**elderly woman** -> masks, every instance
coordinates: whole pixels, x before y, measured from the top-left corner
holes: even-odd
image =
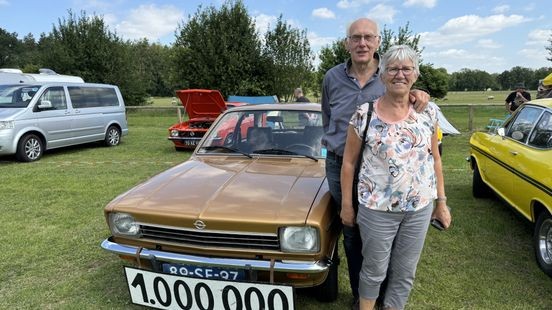
[[[422,113],[417,113],[409,102],[409,93],[419,74],[418,54],[411,48],[402,44],[390,48],[381,58],[379,66],[382,81],[386,88],[385,94],[373,103],[372,119],[367,120],[368,103],[361,106],[352,117],[349,126],[341,173],[342,203],[341,216],[343,224],[348,226],[359,225],[362,241],[363,264],[360,274],[360,309],[373,309],[382,283],[386,276],[388,281],[384,296],[383,307],[390,309],[403,309],[413,285],[415,273],[431,218],[438,219],[447,230],[452,220],[447,207],[441,161],[438,149],[436,108],[430,104]],[[358,211],[355,218],[352,197],[352,186],[357,160],[361,160],[358,188]],[[362,142],[365,146],[361,159],[359,159]],[[369,126],[363,142],[364,127]]]

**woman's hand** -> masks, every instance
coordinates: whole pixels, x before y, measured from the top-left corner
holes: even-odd
[[[347,226],[352,227],[355,225],[355,213],[353,208],[352,205],[344,202],[343,201],[340,216],[342,220],[343,225]]]
[[[451,220],[452,222],[450,211],[446,204],[446,201],[439,201],[434,209],[432,214],[431,219],[435,219],[439,220],[442,224],[445,230],[449,228],[451,224]]]

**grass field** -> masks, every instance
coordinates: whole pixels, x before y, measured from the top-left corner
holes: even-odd
[[[172,111],[145,111],[129,113],[130,135],[124,138],[120,146],[113,148],[92,144],[48,152],[40,161],[28,164],[18,163],[10,157],[0,157],[0,224],[2,228],[0,262],[0,309],[141,309],[130,304],[122,267],[124,263],[114,255],[101,250],[99,243],[110,235],[103,214],[103,208],[110,200],[135,185],[158,173],[187,159],[189,152],[175,152],[171,142],[166,139],[167,128],[176,121],[176,114]],[[445,137],[443,160],[447,194],[453,215],[453,228],[445,233],[430,229],[418,270],[414,288],[407,309],[552,309],[552,279],[540,271],[535,262],[531,244],[532,226],[497,199],[474,199],[471,194],[471,172],[465,160],[469,151],[466,115],[466,107],[442,107],[446,116],[463,134]],[[343,259],[340,268],[340,292],[338,300],[331,304],[318,303],[307,291],[298,291],[296,309],[349,309],[350,296],[345,263]],[[483,129],[489,118],[503,113],[501,107],[476,108],[475,127]]]

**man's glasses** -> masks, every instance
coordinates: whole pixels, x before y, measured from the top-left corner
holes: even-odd
[[[359,43],[363,38],[366,42],[372,43],[376,42],[379,37],[378,35],[373,35],[367,34],[369,35],[354,35],[348,36],[349,39],[355,43]]]
[[[414,67],[404,67],[400,68],[394,67],[388,67],[387,69],[386,67],[386,72],[391,76],[395,76],[400,72],[398,71],[402,71],[403,75],[406,76],[411,75],[414,71]]]

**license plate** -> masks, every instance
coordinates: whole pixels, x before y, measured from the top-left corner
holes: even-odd
[[[242,270],[236,270],[226,269],[214,267],[202,267],[185,265],[173,264],[163,264],[163,272],[168,274],[186,276],[198,278],[204,278],[208,279],[212,278],[216,279],[235,280],[243,280],[245,277],[245,272]]]
[[[193,278],[154,272],[128,267],[124,267],[128,287],[132,303],[160,309],[280,309],[285,310],[294,309],[294,290],[292,286],[284,285],[277,285],[220,280]]]
[[[184,144],[187,146],[196,146],[198,144],[199,140],[184,140]]]

